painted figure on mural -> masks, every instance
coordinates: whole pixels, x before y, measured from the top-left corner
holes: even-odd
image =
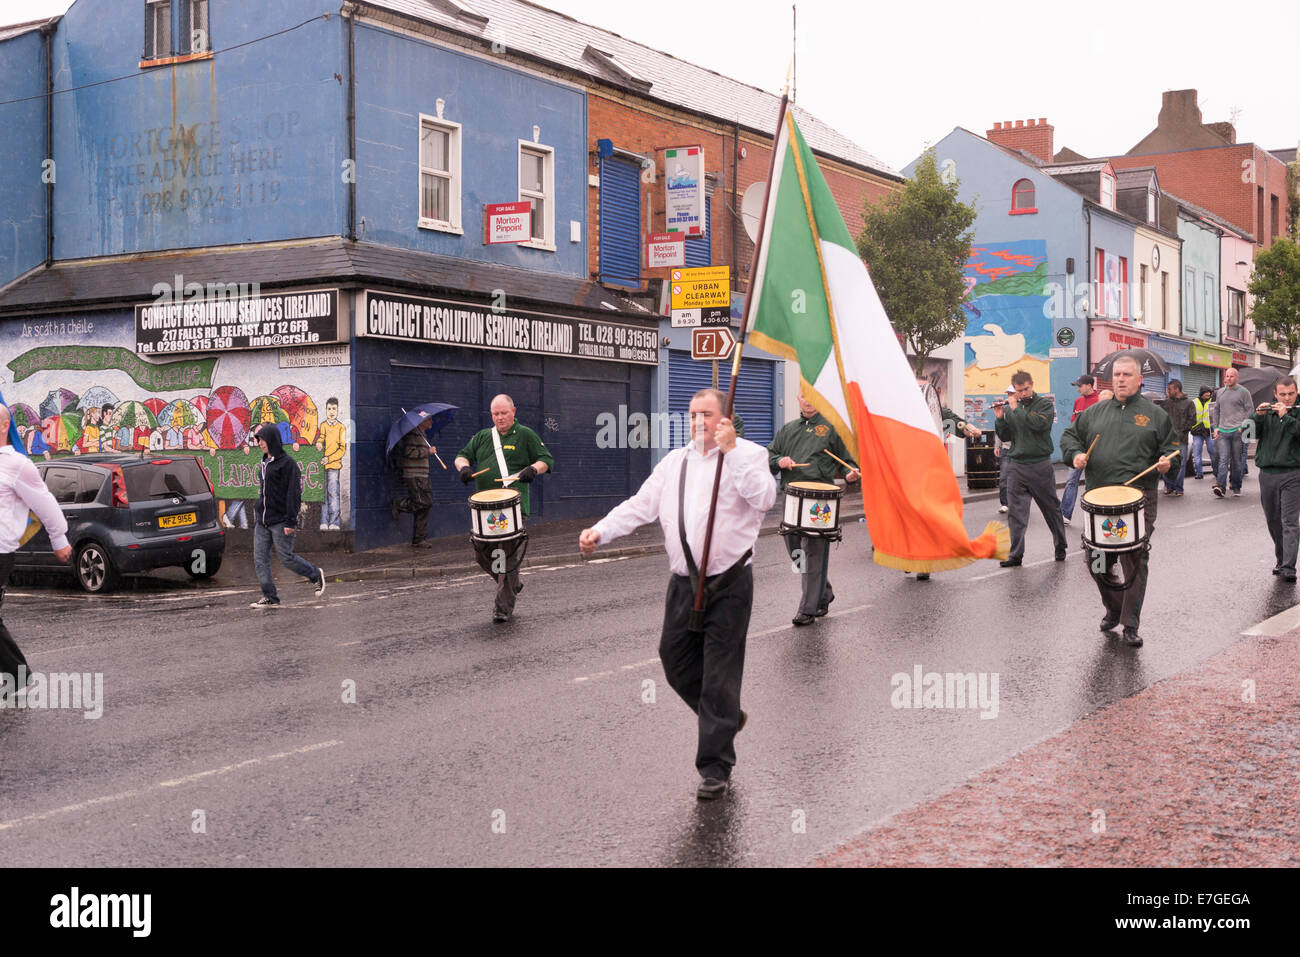
[[[100,451],[99,437],[100,433],[101,411],[100,407],[90,407],[85,410],[82,423],[82,434],[73,447],[74,454],[92,453]]]
[[[315,447],[324,453],[322,464],[326,480],[326,499],[320,530],[341,530],[340,481],[342,462],[346,452],[346,426],[338,420],[338,398],[330,397],[326,402],[326,421],[321,424]]]

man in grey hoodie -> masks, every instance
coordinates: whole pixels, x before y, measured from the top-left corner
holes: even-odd
[[[323,568],[316,567],[294,553],[296,522],[301,503],[301,473],[297,463],[284,451],[279,431],[275,424],[266,424],[254,434],[265,455],[258,467],[259,495],[255,510],[254,541],[254,564],[264,597],[249,606],[261,609],[278,607],[280,602],[272,574],[270,562],[272,547],[286,567],[307,579],[316,586],[315,594],[320,597],[325,589]]]
[[[1242,489],[1243,439],[1242,428],[1254,413],[1254,404],[1250,391],[1238,383],[1237,369],[1229,368],[1223,372],[1224,385],[1217,393],[1210,414],[1218,461],[1216,480],[1213,492],[1219,498],[1225,497],[1225,485],[1230,484],[1233,495],[1239,497]]]

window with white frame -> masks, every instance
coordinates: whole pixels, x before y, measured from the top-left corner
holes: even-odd
[[[147,0],[145,7],[145,30],[144,60],[172,56],[171,27],[171,0]]]
[[[532,240],[527,245],[554,250],[554,152],[551,148],[521,141],[519,153],[519,199],[529,201],[532,208]]]
[[[461,232],[460,171],[460,157],[461,125],[421,114],[419,157],[420,197],[419,227]]]
[[[1155,191],[1148,191],[1147,218],[1148,224],[1155,224],[1157,219],[1157,201]]]
[[[1228,306],[1227,333],[1228,337],[1241,341],[1245,341],[1245,291],[1228,288]]]
[[[1113,177],[1108,174],[1104,173],[1101,176],[1101,205],[1106,208],[1111,210],[1115,210],[1115,181]]]
[[[209,0],[184,0],[188,5],[186,9],[187,15],[186,32],[183,38],[183,47],[191,53],[204,53],[212,50],[209,33],[209,22],[208,18]]]

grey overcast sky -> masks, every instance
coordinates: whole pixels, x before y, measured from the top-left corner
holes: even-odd
[[[1239,142],[1252,141],[1267,149],[1294,148],[1300,138],[1300,3],[1290,0],[1225,3],[1220,0],[1124,0],[1120,2],[1032,4],[1008,1],[902,0],[893,3],[804,0],[798,4],[797,101],[804,107],[898,170],[957,125],[982,135],[996,121],[1046,117],[1055,128],[1055,143],[1091,156],[1126,152],[1154,127],[1164,89],[1196,88],[1205,122],[1228,120],[1236,109]],[[691,5],[631,0],[547,0],[541,5],[778,94],[790,59],[791,3],[787,0],[706,0]],[[0,23],[12,23],[64,13],[69,0],[0,0]],[[321,11],[338,9],[338,0],[320,0]],[[114,5],[129,6],[134,0],[113,0]]]

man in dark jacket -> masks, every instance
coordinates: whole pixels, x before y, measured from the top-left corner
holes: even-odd
[[[398,453],[404,482],[408,490],[407,496],[392,503],[392,517],[396,521],[402,512],[411,512],[413,516],[411,547],[432,548],[432,544],[426,540],[428,533],[428,518],[433,502],[431,481],[429,475],[430,457],[436,454],[436,447],[427,442],[427,434],[433,422],[433,418],[426,418],[403,437],[398,446]]]
[[[1060,444],[1064,460],[1075,468],[1084,468],[1087,489],[1122,485],[1132,480],[1134,486],[1142,491],[1145,504],[1143,515],[1149,545],[1156,521],[1158,477],[1146,470],[1154,464],[1156,473],[1167,474],[1173,455],[1183,453],[1167,413],[1141,395],[1141,368],[1137,360],[1128,355],[1116,359],[1112,367],[1113,399],[1100,401],[1080,415],[1063,433]],[[1085,554],[1106,612],[1099,626],[1107,633],[1122,625],[1124,639],[1130,647],[1140,647],[1144,643],[1138,631],[1148,578],[1149,548],[1145,547],[1109,556],[1086,546]],[[1123,571],[1122,584],[1117,574],[1117,568]]]
[[[1272,573],[1289,582],[1296,582],[1297,551],[1300,546],[1300,409],[1296,405],[1298,389],[1296,379],[1286,375],[1274,385],[1276,403],[1261,403],[1252,417],[1258,442],[1256,460],[1260,473],[1260,495],[1268,529],[1274,543],[1276,563]]]
[[[298,464],[284,451],[279,430],[273,423],[261,427],[255,434],[264,455],[258,468],[259,494],[255,507],[254,548],[255,568],[264,597],[250,606],[258,609],[277,607],[280,603],[272,575],[270,562],[272,547],[286,567],[311,581],[316,587],[315,594],[320,597],[325,589],[323,568],[315,567],[294,553],[296,523],[301,503],[301,474]]]
[[[1055,473],[1051,458],[1053,449],[1051,430],[1055,417],[1054,404],[1047,397],[1035,394],[1032,377],[1025,371],[1017,371],[1010,381],[1016,392],[1008,396],[1006,404],[994,406],[996,435],[1014,444],[1008,471],[1009,520],[1011,537],[1010,557],[1000,563],[1003,568],[1022,565],[1031,502],[1037,504],[1052,534],[1057,562],[1066,560],[1067,548],[1061,504],[1056,492]]]
[[[770,472],[778,476],[782,492],[793,480],[832,484],[837,476],[851,483],[860,479],[860,471],[837,462],[833,455],[852,464],[855,458],[844,444],[834,427],[802,393],[797,397],[801,417],[785,424],[776,434],[768,449]],[[834,591],[828,579],[829,541],[826,537],[796,533],[784,535],[787,550],[792,558],[799,556],[802,581],[801,601],[796,615],[792,620],[796,626],[806,626],[828,613],[830,604],[834,599]]]
[[[1189,435],[1197,420],[1197,411],[1195,402],[1183,393],[1181,380],[1171,379],[1167,385],[1167,399],[1157,403],[1169,416],[1181,448],[1188,449]],[[1164,475],[1165,495],[1182,496],[1184,491],[1184,480],[1186,473],[1185,463],[1179,463],[1180,467],[1171,469]]]

